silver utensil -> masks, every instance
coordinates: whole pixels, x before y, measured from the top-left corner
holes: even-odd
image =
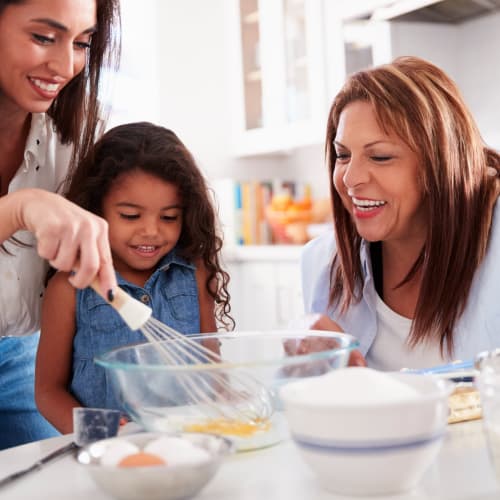
[[[101,439],[116,436],[119,426],[119,422],[121,413],[116,410],[89,408],[73,408],[74,441],[57,449],[51,453],[43,457],[30,466],[11,474],[0,480],[0,488],[4,487],[33,472],[39,470],[47,464],[75,451],[85,445]]]
[[[36,462],[32,465],[26,468],[11,474],[1,480],[0,481],[0,488],[5,486],[21,478],[30,473],[41,469],[44,465],[53,461],[79,448],[75,442],[72,442],[64,446],[47,455]]]

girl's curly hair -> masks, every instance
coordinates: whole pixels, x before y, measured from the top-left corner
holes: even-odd
[[[179,255],[191,262],[200,259],[206,267],[208,274],[206,288],[216,305],[216,320],[219,326],[226,330],[233,329],[235,324],[234,320],[230,315],[230,295],[228,291],[229,274],[221,268],[220,255],[222,243],[216,214],[206,182],[190,152],[173,132],[165,128],[146,122],[137,122],[118,126],[108,131],[95,145],[92,151],[83,159],[72,176],[67,195],[68,199],[96,214],[101,215],[103,200],[118,177],[126,173],[139,170],[148,173],[176,186],[183,204],[183,223],[180,237],[176,247]]]

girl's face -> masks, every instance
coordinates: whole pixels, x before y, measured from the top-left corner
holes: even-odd
[[[63,87],[85,67],[91,37],[96,25],[96,0],[25,0],[18,3],[7,5],[0,13],[0,108],[4,111],[9,108],[30,112],[42,112],[46,111]]]
[[[426,222],[423,195],[419,175],[419,158],[395,133],[387,134],[380,128],[371,104],[363,101],[355,101],[346,106],[340,117],[334,144],[337,157],[334,173],[334,185],[346,208],[350,213],[360,236],[369,241],[387,241],[396,240],[409,241],[414,239],[419,248],[426,236]]]
[[[124,174],[113,181],[111,189],[103,201],[103,216],[109,224],[109,237],[115,268],[125,277],[129,280],[131,274],[152,270],[164,255],[172,250],[180,237],[182,226],[182,215],[181,200],[176,186],[148,173],[139,170]]]

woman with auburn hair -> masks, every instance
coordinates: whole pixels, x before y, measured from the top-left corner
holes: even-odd
[[[358,338],[361,348],[351,364],[366,364],[376,369],[424,368],[454,359],[471,359],[479,351],[500,346],[500,315],[497,300],[500,290],[500,208],[498,204],[500,155],[485,145],[456,85],[442,70],[427,61],[414,57],[401,57],[390,63],[351,75],[333,101],[328,120],[326,149],[335,230],[311,242],[304,249],[302,260],[303,288],[306,312],[321,314],[311,327],[348,332]]]
[[[65,181],[82,155],[88,152],[99,132],[100,118],[98,95],[101,72],[105,66],[113,67],[119,52],[114,28],[119,22],[119,0],[0,0],[0,316],[0,449],[55,435],[56,431],[37,411],[34,399],[34,364],[39,335],[40,312],[48,263],[61,270],[77,272],[70,278],[71,285],[81,288],[86,287],[97,275],[102,289],[107,291],[111,300],[116,282],[108,239],[107,222],[63,198]]]

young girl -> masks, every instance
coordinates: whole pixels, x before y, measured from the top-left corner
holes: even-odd
[[[215,214],[204,179],[190,153],[173,132],[149,123],[134,123],[116,127],[106,133],[80,165],[72,178],[68,198],[86,209],[103,217],[109,224],[109,237],[118,283],[126,292],[153,308],[154,317],[183,333],[214,332],[218,326],[233,327],[235,323],[229,314],[228,274],[220,268],[219,257],[222,241],[217,232]],[[131,331],[108,303],[91,289],[76,290],[68,283],[67,274],[59,272],[49,282],[43,303],[41,337],[37,356],[35,394],[39,411],[62,433],[72,432],[72,408],[78,406],[120,408],[104,370],[93,362],[94,356],[119,346],[146,341],[140,331]]]

